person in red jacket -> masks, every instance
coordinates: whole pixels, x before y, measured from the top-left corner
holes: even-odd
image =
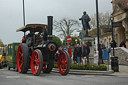
[[[70,46],[68,48],[68,52],[71,59],[72,56],[72,50]]]

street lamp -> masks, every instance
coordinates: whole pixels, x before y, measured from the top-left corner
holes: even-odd
[[[76,45],[77,43],[77,41],[79,40],[75,39]]]
[[[113,56],[115,56],[114,45],[115,44],[114,41],[114,37],[113,24],[113,17],[111,17],[111,21],[112,29],[111,27],[112,33],[112,42],[113,52]]]
[[[25,9],[24,0],[23,1],[23,21],[25,27]]]
[[[98,16],[99,18],[98,13],[98,0],[96,0],[96,13],[97,25],[97,34],[98,46],[98,56],[99,54],[98,64],[102,64],[103,63],[102,58],[102,52],[100,43],[99,34],[99,20]]]

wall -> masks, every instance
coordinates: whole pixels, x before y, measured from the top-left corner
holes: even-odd
[[[126,65],[128,65],[128,49],[127,49],[123,47],[119,47],[115,48],[114,52],[115,50],[115,56],[117,56],[119,61],[119,64]],[[113,51],[112,49],[111,52],[111,56],[113,52]]]

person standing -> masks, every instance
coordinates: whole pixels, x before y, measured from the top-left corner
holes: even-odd
[[[82,49],[79,45],[80,44],[77,44],[76,53],[77,59],[77,63],[80,64],[81,62]]]
[[[115,47],[113,48],[117,47],[117,44],[115,40],[112,40],[111,43],[111,47]]]
[[[87,58],[87,62],[89,65],[89,57],[90,49],[86,42],[83,44],[83,46],[82,57],[86,57]]]
[[[76,43],[73,53],[73,59],[74,63],[77,62],[77,57],[76,52],[77,54],[76,48],[77,50],[77,45]]]
[[[71,59],[72,56],[72,50],[70,46],[68,48],[68,52]]]
[[[126,45],[124,41],[122,40],[119,47],[125,47],[126,49]]]

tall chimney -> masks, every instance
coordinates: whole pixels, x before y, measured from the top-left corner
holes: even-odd
[[[47,39],[52,40],[52,36],[51,38],[53,27],[53,16],[49,16],[47,17],[48,19],[48,36],[49,38]]]
[[[52,35],[53,25],[53,16],[48,16],[48,34],[51,35]]]

